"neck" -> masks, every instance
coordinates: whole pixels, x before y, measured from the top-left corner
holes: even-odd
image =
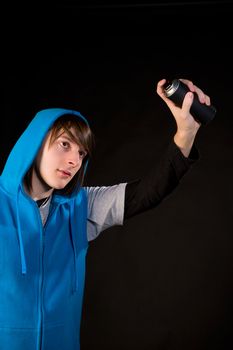
[[[30,195],[32,199],[36,201],[50,196],[52,194],[53,190],[52,188],[52,190],[43,192],[38,192],[30,191],[29,195]]]
[[[49,186],[49,185],[45,183],[43,179],[42,179],[40,175],[39,177],[37,172],[33,167],[31,178],[31,185],[29,189],[25,184],[25,190],[30,197],[34,200],[38,200],[51,196],[52,193],[54,189]]]

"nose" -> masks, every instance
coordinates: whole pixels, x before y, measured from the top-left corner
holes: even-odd
[[[82,159],[80,155],[76,153],[74,154],[70,157],[69,156],[68,163],[69,165],[75,168],[76,167],[80,165]]]

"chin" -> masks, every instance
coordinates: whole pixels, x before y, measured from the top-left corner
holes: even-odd
[[[55,190],[59,190],[64,189],[67,184],[65,181],[65,183],[57,182],[55,184],[54,182],[52,186]]]
[[[54,187],[56,190],[61,190],[65,188],[67,184],[63,185],[58,185]]]

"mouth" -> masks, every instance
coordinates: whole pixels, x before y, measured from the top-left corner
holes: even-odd
[[[58,169],[59,174],[62,176],[67,177],[71,177],[71,172],[67,171],[68,170]]]

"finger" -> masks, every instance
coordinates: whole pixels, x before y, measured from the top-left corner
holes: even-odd
[[[178,79],[181,81],[186,85],[187,85],[190,91],[195,92],[195,87],[192,81],[191,80],[183,79]]]
[[[204,94],[204,93],[201,89],[194,85],[195,89],[195,91],[198,97],[200,102],[206,104],[206,105],[210,105],[210,97],[208,95]]]
[[[166,83],[166,79],[164,79],[160,80],[157,84],[157,93],[165,102],[170,109],[174,108],[174,103],[168,98],[166,96],[164,92],[164,84]]]
[[[195,85],[194,84],[195,93],[197,94],[198,98],[201,103],[205,103],[206,102],[206,98],[204,92],[199,88]]]
[[[206,102],[205,100],[206,105],[211,105],[211,101],[209,96],[207,95],[205,95]]]
[[[196,86],[192,81],[185,79],[179,79],[188,86],[189,90],[196,93],[200,102],[209,105],[211,104],[210,97],[203,92],[203,90]]]
[[[166,97],[164,93],[164,87],[163,89],[165,82],[166,84],[166,79],[164,79],[160,80],[157,84],[157,88],[156,90],[159,96],[162,97]]]

